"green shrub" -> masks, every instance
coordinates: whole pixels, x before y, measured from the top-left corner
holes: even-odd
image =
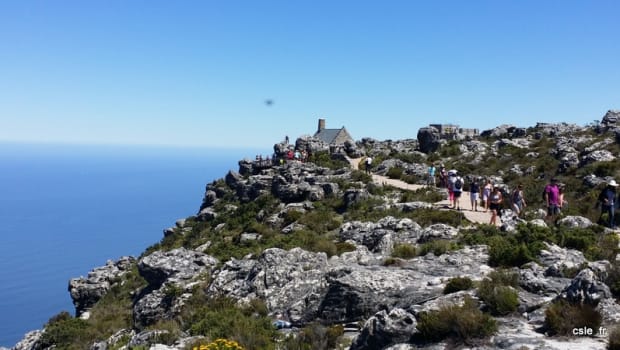
[[[470,298],[466,298],[462,306],[452,305],[442,307],[436,311],[432,311],[421,314],[418,321],[417,326],[419,333],[418,337],[423,341],[432,342],[440,341],[449,338],[453,341],[460,342],[471,345],[473,341],[483,339],[489,337],[497,331],[497,325],[495,320],[487,314],[482,313],[477,307],[475,302]]]
[[[340,255],[346,252],[349,252],[354,251],[357,249],[355,245],[347,242],[338,242],[334,245],[336,245],[337,253],[337,255]]]
[[[404,266],[404,262],[402,259],[398,258],[390,257],[388,257],[384,259],[383,264],[385,266],[400,266],[400,267]]]
[[[620,350],[620,326],[615,326],[617,327],[612,328],[610,333],[609,336],[609,340],[607,348],[607,350]]]
[[[615,260],[611,268],[608,272],[608,276],[605,280],[605,282],[609,287],[612,293],[616,298],[620,298],[620,263]]]
[[[456,277],[450,279],[447,283],[443,290],[443,294],[448,294],[457,292],[463,290],[467,290],[473,288],[473,281],[468,277]]]
[[[267,349],[271,350],[275,347],[273,341],[277,333],[269,318],[264,315],[264,309],[254,304],[243,308],[237,306],[234,300],[220,297],[212,298],[207,297],[202,289],[194,294],[185,305],[179,318],[184,329],[188,329],[190,334],[194,336],[204,336],[210,341],[221,338],[234,340],[247,349]]]
[[[308,161],[314,163],[319,166],[328,168],[334,170],[344,168],[349,168],[349,163],[343,160],[336,158],[332,158],[329,152],[323,151],[319,152],[313,153],[309,156]]]
[[[400,201],[401,203],[408,202],[419,201],[433,203],[443,200],[443,195],[438,189],[431,187],[426,187],[413,191],[402,191]]]
[[[301,329],[297,337],[286,337],[283,343],[283,349],[323,350],[324,349],[334,349],[338,344],[339,339],[344,333],[344,327],[339,325],[327,327],[317,323],[312,323]]]
[[[441,239],[437,239],[421,244],[418,249],[418,255],[423,256],[427,255],[427,254],[432,252],[434,255],[439,256],[444,254],[449,251],[459,249],[459,245],[455,242],[448,240]]]
[[[416,250],[415,246],[412,245],[407,243],[400,243],[402,244],[398,244],[394,245],[393,250],[391,256],[394,257],[404,259],[410,259],[416,256]]]
[[[403,177],[404,169],[401,167],[393,167],[389,169],[386,174],[387,177],[393,179],[401,179],[402,175]]]
[[[598,329],[602,321],[600,313],[593,307],[587,304],[581,305],[577,305],[569,303],[563,300],[561,300],[549,306],[545,313],[545,325],[548,331],[552,335],[557,335],[572,336],[572,329],[586,327],[594,329]]]
[[[518,274],[507,270],[497,270],[490,273],[485,279],[481,281],[478,287],[477,292],[478,297],[486,304],[493,315],[506,315],[516,311],[519,304],[517,291],[514,288],[518,286]]]
[[[90,339],[90,335],[88,333],[88,323],[84,320],[72,317],[68,312],[64,311],[52,317],[45,326],[45,331],[39,341],[40,348],[46,348],[54,345],[58,348],[65,349],[80,349],[80,344],[83,344],[86,339]]]

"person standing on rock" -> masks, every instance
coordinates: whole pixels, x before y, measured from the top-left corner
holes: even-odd
[[[601,213],[599,219],[599,223],[602,219],[603,214],[608,213],[608,227],[614,229],[616,228],[615,223],[615,218],[616,192],[616,188],[618,185],[615,180],[611,180],[604,189],[600,192],[598,199],[601,204]]]
[[[428,176],[427,185],[430,186],[435,187],[435,175],[436,169],[433,163],[431,163],[428,169]]]
[[[491,214],[490,224],[492,225],[496,225],[497,217],[500,211],[502,205],[503,199],[500,189],[497,186],[493,188],[493,192],[491,193],[489,198]]]
[[[473,211],[477,211],[479,194],[480,190],[480,185],[476,178],[470,185],[470,192],[471,210]]]
[[[517,217],[521,217],[523,214],[524,208],[526,207],[526,203],[524,197],[523,188],[522,184],[519,184],[517,188],[513,191],[512,196],[512,208],[514,212]]]
[[[368,156],[365,161],[365,170],[366,174],[368,174],[370,173],[370,169],[372,165],[372,158],[369,156]]]

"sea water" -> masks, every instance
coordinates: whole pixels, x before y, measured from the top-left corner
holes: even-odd
[[[86,275],[93,268],[124,255],[138,256],[144,249],[160,240],[164,228],[173,226],[176,220],[195,214],[200,206],[206,184],[225,175],[229,169],[237,170],[237,160],[254,153],[247,150],[235,150],[93,146],[0,144],[0,316],[0,346],[12,347],[28,331],[41,328],[54,315],[64,310],[75,313],[67,288],[70,278]]]

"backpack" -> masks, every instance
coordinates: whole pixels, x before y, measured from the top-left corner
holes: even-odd
[[[461,178],[459,177],[458,177],[455,183],[455,189],[460,190],[462,189],[463,183]]]

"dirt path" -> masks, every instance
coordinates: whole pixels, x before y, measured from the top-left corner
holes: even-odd
[[[489,224],[491,216],[490,212],[484,212],[484,208],[478,208],[478,211],[471,210],[470,192],[464,190],[460,199],[460,206],[465,217],[471,222]],[[375,174],[372,174],[372,179],[375,184],[384,185],[389,185],[401,189],[414,191],[427,186],[422,185],[410,184],[403,181],[395,179],[391,179],[387,177]],[[359,163],[364,158],[347,158],[352,168],[356,170],[359,169]],[[437,207],[446,209],[451,205],[450,201],[447,199],[434,203]],[[498,217],[497,221],[499,226],[500,221]]]

